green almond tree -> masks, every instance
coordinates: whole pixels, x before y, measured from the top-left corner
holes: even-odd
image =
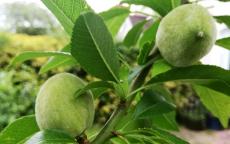
[[[229,26],[229,16],[221,16],[215,17],[211,16],[207,10],[198,4],[185,4],[180,0],[123,0],[120,6],[116,6],[104,12],[97,14],[90,7],[85,0],[41,0],[57,18],[71,38],[70,42],[62,51],[52,52],[27,52],[20,54],[12,60],[11,65],[34,58],[41,57],[51,57],[48,62],[42,66],[40,73],[44,73],[50,70],[65,64],[75,64],[81,67],[89,74],[97,78],[97,80],[87,83],[82,80],[75,75],[66,73],[58,74],[48,79],[41,87],[36,100],[35,115],[23,117],[17,120],[4,129],[0,134],[0,143],[11,144],[61,143],[98,144],[173,144],[186,144],[189,143],[171,134],[169,131],[177,131],[178,127],[175,121],[175,105],[170,98],[170,94],[163,86],[163,82],[174,81],[184,81],[191,84],[205,106],[214,116],[218,117],[224,127],[227,128],[230,115],[230,71],[211,65],[202,65],[199,61],[202,57],[206,55],[215,44],[227,49],[230,48],[230,38],[220,39],[216,41],[216,29],[215,22],[223,23]],[[153,15],[146,13],[141,13],[147,17],[133,26],[127,34],[121,44],[122,48],[128,51],[134,49],[140,51],[135,64],[129,64],[126,60],[124,55],[114,43],[117,33],[127,17],[134,14],[126,5],[140,5],[151,8],[157,15]],[[114,111],[108,120],[101,129],[92,134],[88,132],[92,129],[92,125],[94,117],[93,99],[100,97],[100,94],[95,92],[95,90],[105,91],[109,89],[114,93],[119,101]]]

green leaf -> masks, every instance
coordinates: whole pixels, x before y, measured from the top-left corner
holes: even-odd
[[[118,137],[113,137],[115,138],[111,138],[110,141],[112,143],[105,143],[108,144],[131,144],[129,142],[125,141],[122,139]]]
[[[33,116],[27,116],[20,118],[16,120],[12,123],[7,126],[0,134],[0,143],[3,144],[15,144],[28,137],[39,131],[39,129],[36,123],[35,116],[31,115]]]
[[[229,50],[230,50],[230,37],[225,38],[221,39],[220,39],[216,41],[216,45],[220,46]]]
[[[175,114],[176,116],[175,112],[168,112],[170,113],[158,114],[160,115],[155,115],[151,118],[153,125],[154,126],[164,129],[169,130],[173,130],[178,131],[179,129],[175,119]]]
[[[149,119],[152,121],[152,124],[155,128],[155,126],[163,129],[170,130],[178,131],[179,129],[175,118],[176,116],[176,115],[175,111],[172,111],[172,112],[160,114],[159,115],[155,115]],[[173,103],[176,102],[172,99],[172,95],[168,89],[166,89],[164,85],[157,85],[150,88],[152,89],[156,92],[160,94],[164,97],[166,101]]]
[[[64,28],[67,33],[72,34],[72,30],[74,26],[74,23],[79,16],[83,11],[87,11],[90,9],[85,0],[42,0],[42,1],[57,18]]]
[[[197,83],[203,85],[204,85],[214,90],[230,95],[230,71],[222,69],[222,68],[214,66],[208,65],[194,65],[192,66],[179,68],[175,68],[167,71],[163,73],[161,73],[154,77],[149,81],[147,85],[157,84],[169,81],[176,81],[180,80]]]
[[[175,106],[172,104],[166,101],[162,95],[155,91],[151,89],[146,91],[145,91],[143,96],[139,102],[138,103],[136,107],[136,109],[134,113],[134,117],[137,118],[150,118],[154,116],[159,114],[171,112],[171,111],[175,110]]]
[[[41,74],[42,74],[50,70],[61,66],[68,65],[76,65],[77,63],[77,62],[72,56],[70,57],[65,57],[65,58],[62,56],[53,56],[55,57],[51,57],[41,68],[39,72]],[[61,51],[62,52],[70,52],[71,47],[69,46],[71,45],[68,45],[64,47]]]
[[[98,98],[99,97],[103,94],[107,92],[108,90],[108,88],[102,87],[100,88],[96,88],[91,90],[92,94],[93,92],[94,99]]]
[[[38,132],[37,133],[33,135],[30,139],[25,142],[25,144],[74,144],[75,142],[74,138],[63,132],[56,130],[46,130]]]
[[[144,65],[146,63],[147,59],[147,58],[149,55],[149,54],[151,51],[153,47],[153,45],[149,43],[146,43],[140,50],[137,60],[139,65]]]
[[[194,85],[194,88],[200,98],[202,102],[206,107],[212,114],[220,119],[220,121],[225,128],[229,127],[228,126],[228,122],[230,117],[230,97],[225,95],[225,94],[220,93],[211,89],[207,88],[203,86]]]
[[[113,89],[114,88],[112,83],[110,83],[106,81],[94,81],[96,82],[92,82],[88,84],[83,88],[78,90],[75,94],[76,98],[77,97],[82,94],[88,91],[89,90],[97,88],[108,88]]]
[[[136,45],[142,31],[143,31],[144,25],[145,25],[147,21],[145,20],[143,21],[142,21],[138,23],[131,28],[127,34],[124,39],[124,42],[123,42],[125,46],[129,47],[134,46]]]
[[[87,72],[103,80],[109,80],[118,82],[119,80],[119,58],[118,60],[117,52],[114,45],[113,40],[101,17],[91,12],[88,12],[81,15],[80,16],[76,21],[72,37],[71,48],[72,46],[71,53],[72,55]]]
[[[229,96],[230,96],[230,85],[227,83],[223,81],[219,80],[199,80],[201,81],[197,80],[195,80],[193,81],[192,79],[191,83],[194,83],[200,85],[205,86],[216,91],[220,92]]]
[[[114,7],[112,8],[107,11],[100,13],[100,16],[104,19],[105,23],[113,37],[115,37],[118,32],[120,29],[120,28],[124,22],[125,20],[128,16],[130,12],[129,9],[128,9],[124,7]]]
[[[230,16],[215,16],[215,18],[216,18],[218,22],[226,24],[230,29]]]
[[[129,109],[128,113],[120,119],[119,123],[116,125],[115,129],[121,131],[127,131],[134,130],[140,128],[149,127],[152,125],[148,123],[148,120],[144,119],[135,119],[133,118],[133,114],[135,109],[132,106],[131,109]]]
[[[71,58],[73,57],[69,54],[71,53],[63,52],[54,52],[44,51],[46,52],[42,51],[29,51],[21,53],[18,55],[12,60],[10,65],[15,65],[17,63],[24,62],[24,61],[36,58],[43,57],[58,56],[62,57],[63,58]]]
[[[176,102],[171,98],[173,97],[171,93],[164,85],[164,84],[160,85],[151,86],[151,89],[163,96],[165,100],[171,103],[172,103]]]
[[[160,22],[159,20],[155,22],[149,27],[149,28],[144,31],[142,36],[141,37],[139,41],[139,47],[143,47],[145,43],[149,42],[150,43],[156,42],[155,41],[156,33]]]
[[[127,138],[133,138],[129,140],[136,140],[139,142],[134,141],[134,143],[145,143],[145,142],[153,144],[187,144],[189,143],[179,138],[174,135],[173,135],[166,131],[160,129],[156,127],[153,128],[140,128],[138,129],[125,132],[123,132],[123,135]],[[139,141],[140,140],[142,141]]]
[[[155,11],[157,12],[162,16],[164,16],[170,11],[174,8],[180,5],[181,4],[181,0],[160,0],[162,1],[156,0],[123,0],[122,2],[130,4],[143,5],[151,8]]]
[[[176,136],[171,134],[171,133],[168,132],[155,127],[154,130],[155,134],[162,138],[163,138],[169,141],[174,144],[189,144],[189,143],[185,141],[180,138],[176,137]]]
[[[134,143],[139,143],[137,144],[142,143],[143,143],[146,144],[144,143],[151,144],[161,144],[159,143],[155,140],[157,138],[146,135],[142,134],[131,134],[126,136],[129,138],[131,138],[137,141],[134,141]],[[164,141],[160,143],[166,144],[170,144],[169,143],[163,140]]]
[[[158,60],[154,63],[153,68],[151,74],[152,72],[152,76],[155,76],[161,73],[163,73],[173,68],[172,67],[168,62],[167,62],[163,59],[159,59],[161,60]]]

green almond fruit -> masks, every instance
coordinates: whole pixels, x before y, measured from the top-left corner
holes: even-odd
[[[191,65],[195,63],[208,53],[213,46],[216,40],[216,34],[217,32],[215,22],[213,18],[205,8],[197,4],[188,4],[177,7],[173,10],[164,17],[161,22],[158,29],[156,37],[156,43],[163,58],[169,63],[174,66],[183,67]]]
[[[84,82],[79,78],[74,75],[66,73],[62,73],[54,76],[48,79],[42,86],[38,94],[36,99],[35,112],[36,120],[40,129],[42,130],[47,129],[56,129],[64,131],[68,133],[72,136],[77,136],[81,134],[81,133],[92,125],[94,118],[94,107],[93,98],[90,92],[89,92],[77,97],[75,95],[76,91],[84,87]]]

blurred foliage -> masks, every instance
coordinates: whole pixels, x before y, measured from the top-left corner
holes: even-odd
[[[14,55],[20,52],[25,51],[44,50],[50,50],[50,51],[54,50],[58,50],[62,48],[67,42],[67,38],[50,36],[31,36],[24,34],[11,34],[7,33],[9,34],[5,34],[5,38],[6,36],[11,42],[7,47],[4,51],[7,53],[10,53]],[[4,35],[4,34],[5,33],[1,34]]]
[[[193,89],[191,85],[192,84],[180,82],[168,82],[164,84],[166,85],[165,86],[171,91],[173,100],[175,103],[177,107],[177,121],[181,124],[187,127],[195,130],[199,130],[207,128],[206,122],[208,114],[209,116],[210,114],[210,113],[205,107],[200,100],[196,93]]]
[[[184,115],[185,117],[189,117],[189,119],[200,120],[205,119],[205,114],[206,116],[207,112],[204,107],[199,98],[195,92],[190,84],[186,83],[181,83],[169,82],[171,83],[166,83],[166,86],[169,87],[170,91],[172,92],[174,101],[176,104],[180,115]]]
[[[17,27],[16,32],[17,33],[24,33],[30,35],[44,35],[48,32],[47,31],[45,28],[39,27],[34,27],[36,28],[32,27]]]
[[[14,69],[15,70],[5,71],[0,71],[0,99],[1,103],[0,108],[0,129],[1,129],[5,126],[10,122],[11,122],[17,118],[24,115],[28,115],[33,113],[34,102],[34,98],[36,94],[38,87],[38,80],[37,82],[38,77],[33,68],[24,65],[20,70]]]
[[[41,36],[31,36],[24,34],[1,33],[0,33],[0,59],[0,66],[2,67],[6,66],[13,57],[17,54],[24,51],[35,51],[37,50],[42,51],[44,50],[53,51],[61,49],[67,43],[68,39],[67,37],[56,36],[39,35]],[[47,59],[42,58],[34,61],[32,63],[33,66],[41,66]]]
[[[10,41],[9,37],[4,34],[0,34],[0,51],[5,47],[6,47],[8,43],[9,45]]]
[[[111,94],[113,93],[104,93],[102,96],[95,100],[96,113],[95,114],[95,123],[100,124],[104,124],[108,119],[111,114],[115,108],[117,103],[119,102],[118,99],[116,99],[115,95]]]
[[[57,33],[57,31],[63,31],[63,30],[60,25],[57,21],[48,11],[37,6],[32,3],[28,3],[22,2],[18,1],[20,2],[16,2],[2,5],[3,9],[2,7],[1,13],[6,16],[5,17],[3,22],[5,23],[4,27],[2,29],[9,31],[18,33],[22,33],[32,35],[42,35],[46,34]]]

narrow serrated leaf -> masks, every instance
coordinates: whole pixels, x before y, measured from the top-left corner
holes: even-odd
[[[155,127],[153,131],[156,133],[154,134],[156,134],[160,137],[165,139],[173,143],[174,144],[189,144],[189,143],[174,135],[168,132]]]
[[[155,84],[170,81],[176,81],[180,80],[197,83],[205,86],[217,91],[230,95],[230,71],[223,69],[219,67],[208,65],[194,65],[192,66],[179,68],[175,68],[167,71],[163,73],[161,73],[154,77],[149,81],[147,85]]]
[[[119,30],[121,26],[124,22],[125,20],[128,16],[130,12],[129,9],[128,9],[124,7],[114,7],[112,8],[107,11],[100,13],[100,16],[104,19],[105,23],[107,26],[109,30],[113,37],[115,37]]]
[[[17,63],[23,62],[27,60],[33,59],[35,58],[44,57],[59,56],[67,58],[71,58],[72,56],[71,57],[70,53],[64,52],[60,52],[44,51],[46,52],[42,51],[27,51],[22,53],[21,53],[18,55],[12,60],[10,65],[15,65]]]
[[[77,62],[71,55],[71,57],[55,56],[50,58],[49,59],[44,65],[43,64],[39,72],[41,74],[42,74],[50,70],[61,66],[70,65],[76,65],[77,63]],[[70,45],[68,45],[64,47],[61,51],[62,52],[70,52]]]
[[[124,39],[124,42],[123,42],[125,46],[129,47],[134,46],[136,45],[142,31],[143,31],[144,25],[145,25],[147,21],[145,20],[143,21],[142,21],[133,26],[131,29],[127,34]]]
[[[140,50],[137,60],[139,65],[144,65],[146,62],[147,58],[149,55],[149,54],[151,51],[153,47],[153,45],[149,43],[146,43]]]
[[[114,88],[112,83],[110,83],[106,81],[94,81],[96,82],[92,82],[88,84],[83,88],[78,90],[75,94],[76,98],[77,97],[82,94],[88,91],[88,90],[100,88],[104,88],[113,89]]]
[[[155,91],[151,89],[145,91],[143,96],[141,100],[139,102],[136,107],[136,109],[134,113],[134,117],[137,118],[149,118],[154,117],[154,116],[159,114],[171,112],[171,111],[175,110],[175,106],[171,103],[167,102],[162,95]]]
[[[81,15],[80,16],[77,20],[74,27],[71,44],[71,54],[87,72],[103,80],[107,80],[119,82],[119,62],[117,54],[117,52],[114,45],[113,40],[102,18],[92,12],[88,12]]]
[[[57,18],[62,25],[68,34],[69,32],[70,36],[72,33],[72,29],[74,25],[74,23],[80,14],[81,12],[86,11],[90,9],[85,0],[42,0],[42,1],[49,9]]]
[[[145,43],[149,42],[150,43],[156,42],[155,41],[156,34],[160,21],[161,20],[158,20],[154,22],[149,28],[144,31],[142,36],[141,37],[139,41],[139,47],[143,47]]]
[[[179,129],[175,119],[175,114],[176,116],[175,112],[170,112],[168,113],[156,115],[153,116],[151,120],[152,120],[153,125],[160,128],[168,130],[173,130],[178,131]]]
[[[188,143],[177,137],[165,131],[161,130],[158,128],[154,127],[154,129],[152,128],[140,128],[138,129],[125,132],[124,133],[125,137],[130,138],[136,142],[137,139],[137,143],[141,142],[145,143],[162,144],[188,144]],[[143,141],[138,141],[141,140]]]

